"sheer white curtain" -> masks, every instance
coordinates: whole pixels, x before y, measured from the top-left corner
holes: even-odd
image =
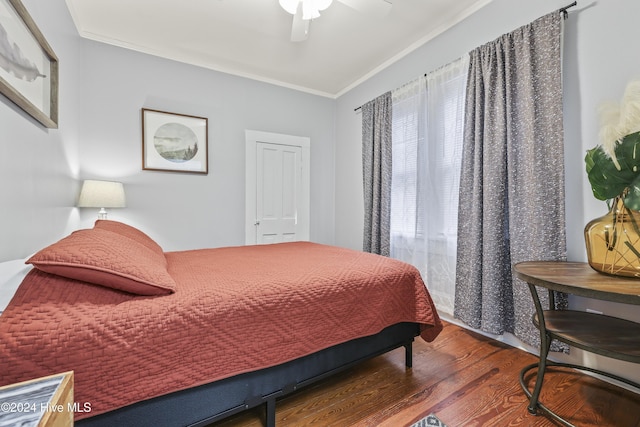
[[[392,92],[392,148],[391,221],[391,257],[410,263],[420,270],[438,310],[452,315],[455,297],[457,218],[464,117],[465,93],[468,68],[468,55]]]

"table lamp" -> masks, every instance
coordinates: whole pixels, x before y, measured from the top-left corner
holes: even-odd
[[[98,215],[98,219],[107,219],[107,213],[106,208],[121,208],[126,206],[124,189],[122,183],[118,182],[94,180],[84,180],[78,202],[78,207],[85,207],[100,208]]]

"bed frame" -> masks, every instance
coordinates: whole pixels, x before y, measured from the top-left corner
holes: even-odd
[[[414,323],[401,323],[390,326],[377,334],[349,341],[292,361],[266,369],[247,373],[130,405],[107,413],[76,421],[77,427],[146,426],[156,426],[161,425],[202,427],[248,409],[263,405],[265,417],[264,421],[267,427],[275,427],[276,421],[275,412],[277,399],[364,361],[400,347],[405,347],[405,364],[408,369],[412,366],[412,344],[415,337],[419,335],[419,325]]]

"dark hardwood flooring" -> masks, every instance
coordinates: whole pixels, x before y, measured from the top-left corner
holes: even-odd
[[[527,401],[520,387],[518,379],[521,368],[538,360],[534,355],[447,323],[441,335],[432,343],[426,343],[421,339],[416,339],[413,350],[414,358],[413,369],[406,370],[404,366],[404,349],[398,349],[363,363],[342,373],[279,400],[276,406],[277,426],[351,426],[366,427],[381,426],[390,427],[407,426],[433,412],[450,427],[467,426],[552,426],[558,425],[542,415],[534,416],[527,412]],[[546,405],[578,426],[640,427],[640,395],[572,370],[556,368],[549,370],[545,378],[541,399]],[[258,427],[263,425],[258,410],[251,410],[214,424],[210,427]]]

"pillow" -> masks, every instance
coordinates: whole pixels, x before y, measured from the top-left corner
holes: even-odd
[[[154,251],[130,238],[107,230],[93,228],[76,231],[70,235],[36,253],[27,262],[41,271],[139,295],[163,295],[175,292],[175,282],[166,269],[166,259]]]
[[[140,230],[124,223],[110,220],[96,220],[94,228],[97,228],[110,231],[132,239],[145,246],[164,257],[164,251],[157,243],[146,234]]]

